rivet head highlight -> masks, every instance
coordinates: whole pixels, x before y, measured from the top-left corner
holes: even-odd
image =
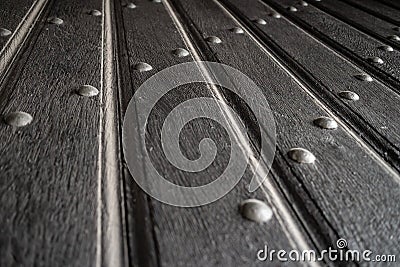
[[[308,3],[304,1],[300,1],[299,4],[303,6],[308,6]]]
[[[400,37],[397,35],[392,35],[387,38],[394,41],[400,41]]]
[[[313,121],[315,125],[321,128],[326,129],[336,129],[338,126],[337,122],[333,119],[328,117],[320,117],[318,118],[317,118]]]
[[[127,3],[125,6],[126,8],[131,9],[135,9],[137,6],[133,3]]]
[[[314,163],[316,159],[314,155],[309,151],[305,149],[301,148],[293,148],[289,150],[288,155],[291,159],[299,163],[303,163],[308,164]]]
[[[149,71],[153,69],[152,66],[144,62],[140,62],[134,65],[134,69],[140,72],[144,72]]]
[[[243,201],[240,206],[240,211],[243,217],[249,220],[259,223],[263,223],[268,221],[272,218],[273,214],[272,210],[265,202],[255,199],[250,199]]]
[[[222,43],[222,41],[219,37],[213,36],[209,36],[211,37],[207,37],[206,40],[206,41],[210,43],[214,43],[217,44]]]
[[[190,55],[190,54],[186,49],[180,48],[178,48],[174,50],[173,49],[172,54],[178,57],[185,57]]]
[[[100,16],[103,14],[98,10],[91,10],[87,13],[90,15],[95,16]]]
[[[80,96],[92,97],[98,95],[99,93],[98,89],[90,85],[83,85],[76,90],[77,94],[82,95]]]
[[[245,31],[241,28],[239,27],[235,27],[229,30],[232,32],[238,34],[243,34],[244,32]]]
[[[385,51],[391,52],[395,50],[390,46],[386,45],[381,45],[383,46],[379,46],[379,49]]]
[[[9,125],[15,127],[23,127],[31,123],[33,119],[33,117],[29,114],[25,112],[19,111],[15,112],[13,112],[8,114],[4,117],[4,121]]]
[[[373,79],[370,75],[366,74],[358,74],[354,76],[356,77],[354,78],[358,78],[356,79],[363,81],[372,82],[373,80]]]
[[[267,24],[265,20],[263,19],[257,18],[259,19],[254,19],[253,22],[254,22],[261,25],[266,25]]]
[[[296,7],[291,6],[286,9],[292,12],[297,12],[298,11]]]
[[[151,2],[156,3],[161,3],[163,1],[161,0],[151,0]]]
[[[273,12],[269,15],[275,18],[281,18],[281,15],[280,14],[276,12]]]
[[[0,28],[0,37],[6,37],[12,34],[13,33],[9,30],[4,28]]]
[[[358,101],[359,99],[359,95],[357,93],[350,91],[343,91],[339,93],[339,95],[341,98],[353,101]]]
[[[47,21],[52,24],[60,25],[63,24],[63,20],[59,18],[55,17],[52,17],[47,20]]]
[[[369,60],[367,61],[373,62],[371,63],[383,64],[384,62],[381,58],[377,57],[371,57],[367,59]]]

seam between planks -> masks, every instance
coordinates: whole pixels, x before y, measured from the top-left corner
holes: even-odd
[[[30,34],[39,20],[43,11],[50,1],[51,0],[36,0],[33,4],[23,18],[13,33],[0,52],[0,84],[4,78],[6,74],[11,68],[12,65],[15,61],[25,42],[28,38]]]
[[[383,43],[383,44],[390,45],[397,48],[398,49],[400,49],[400,45],[397,43],[393,41],[387,39],[372,31],[368,29],[362,25],[356,22],[353,22],[347,19],[346,17],[335,11],[330,10],[330,9],[319,4],[311,3],[310,4],[312,5],[323,12],[339,20],[353,28]]]
[[[342,121],[346,121],[350,118],[352,122],[347,124],[356,132],[356,135],[365,136],[365,141],[375,150],[380,153],[382,158],[390,164],[399,174],[400,166],[395,162],[398,162],[398,156],[400,152],[386,137],[382,135],[359,115],[358,115],[344,104],[336,108],[332,108],[337,113],[340,118],[347,114],[351,117],[345,119]],[[318,34],[329,39],[334,44],[329,46],[322,41],[313,36],[312,29],[308,24],[304,22],[308,30],[306,30],[294,22],[290,15],[283,11],[281,14],[284,14],[285,19],[300,30],[306,34],[311,38],[325,47],[337,56],[362,72],[362,71],[355,61],[354,63],[349,59],[344,57],[333,49],[336,48],[343,48],[341,45],[330,39],[325,35],[321,33]],[[320,82],[310,73],[299,64],[288,56],[286,56],[287,60],[292,62],[299,67],[296,68],[304,71],[306,75],[300,75],[300,77],[305,77],[312,80],[309,86],[311,89],[316,86],[319,87],[326,88],[326,86]],[[328,91],[330,90],[324,90],[322,91],[328,99],[325,100],[320,96],[321,99],[325,101],[325,105],[329,106],[329,103],[333,103],[339,98]],[[380,77],[376,80],[382,85],[396,93],[399,94],[398,90],[393,88],[381,81],[385,78]],[[257,0],[262,4],[273,11],[277,12],[277,10],[281,11],[281,9],[276,9],[265,3],[265,0]],[[370,66],[361,60],[361,65]],[[356,59],[357,55],[352,54]],[[283,49],[279,48],[286,54],[286,53]],[[369,68],[371,68],[375,70],[374,66]],[[303,22],[300,22],[303,26],[304,28]],[[336,103],[341,103],[340,101]]]
[[[380,18],[380,19],[398,26],[400,25],[400,22],[389,17],[385,15],[380,14],[380,13],[369,8],[361,5],[350,0],[339,0],[345,3],[372,15],[376,17]]]
[[[273,54],[260,40],[242,23],[223,5],[217,0],[212,0],[215,2],[239,25],[244,29],[244,30],[250,37],[260,48],[265,53],[295,81],[314,101],[317,105],[338,122],[343,129],[351,136],[352,136],[361,147],[380,164],[382,168],[388,172],[395,180],[395,181],[400,182],[400,175],[397,170],[393,168],[367,143],[362,139],[339,117],[326,105],[322,102],[319,99],[313,92],[308,89],[292,70],[285,66],[278,57]]]
[[[101,78],[100,109],[99,145],[98,166],[98,181],[97,226],[97,244],[96,267],[107,266],[118,267],[123,266],[123,250],[121,216],[119,196],[120,191],[118,152],[119,154],[117,122],[118,124],[116,101],[118,99],[116,89],[116,79],[114,62],[115,52],[114,48],[113,17],[113,0],[103,0],[102,35]]]
[[[392,76],[384,71],[372,65],[365,61],[365,59],[359,56],[349,49],[332,39],[327,35],[319,31],[314,28],[309,24],[296,16],[291,14],[276,4],[270,1],[266,0],[257,0],[262,4],[273,11],[278,12],[284,16],[286,20],[309,36],[310,37],[337,55],[338,57],[351,63],[362,71],[367,72],[373,76],[377,80],[384,85],[396,93],[400,95],[400,81],[396,78]]]
[[[273,205],[274,209],[280,211],[276,213],[276,217],[284,232],[288,239],[294,247],[299,248],[301,251],[310,249],[306,241],[304,236],[295,221],[276,188],[267,176],[261,187],[266,197]],[[184,41],[190,50],[195,60],[200,61],[202,60],[197,50],[191,40],[182,23],[175,12],[169,0],[164,0],[163,2],[174,23],[181,35]],[[226,102],[219,90],[214,84],[210,84],[213,92],[220,101]],[[238,142],[247,149],[251,151],[251,147],[247,143],[245,137],[234,135],[238,138]],[[228,116],[227,121],[235,125],[236,121],[229,111],[225,110],[221,107],[222,111]],[[207,79],[211,79],[209,74],[206,68],[201,68],[201,70]],[[260,175],[268,176],[263,167],[262,169],[264,173]],[[311,266],[321,266],[317,263],[311,263]],[[258,173],[256,178],[259,178],[260,174]],[[257,160],[255,157],[253,160]]]

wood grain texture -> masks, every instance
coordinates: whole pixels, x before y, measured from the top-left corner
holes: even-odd
[[[284,153],[292,147],[303,147],[309,149],[316,155],[318,163],[314,166],[298,165],[287,159],[280,168],[290,170],[320,209],[324,217],[337,232],[338,236],[348,239],[350,248],[365,248],[369,247],[394,253],[398,248],[397,241],[393,241],[392,245],[386,246],[393,238],[392,232],[396,230],[397,223],[392,212],[399,209],[391,200],[399,194],[398,176],[386,173],[386,167],[382,166],[366,151],[364,146],[360,145],[348,131],[342,128],[332,132],[317,129],[311,124],[314,117],[326,114],[319,104],[295,82],[292,77],[279,66],[246,35],[236,35],[228,30],[236,24],[228,16],[209,16],[208,20],[201,19],[205,14],[200,11],[214,14],[220,12],[215,4],[209,2],[203,3],[193,1],[187,2],[181,2],[186,11],[201,32],[218,36],[225,41],[220,45],[211,46],[219,60],[242,71],[264,89],[269,103],[274,112],[277,125],[278,141],[278,150]],[[236,4],[246,6],[246,10],[251,8],[250,2],[235,1]],[[378,245],[374,239],[376,235],[381,236],[382,243]],[[289,177],[281,177],[283,183],[294,178]],[[241,53],[232,53],[232,51],[244,51]],[[394,205],[390,209],[387,205]],[[377,208],[377,202],[381,208]]]
[[[278,19],[266,17],[267,23],[273,27],[258,26],[250,21],[249,27],[258,29],[261,36],[266,45],[272,48],[277,55],[294,71],[295,75],[308,84],[311,89],[316,89],[315,93],[323,103],[331,107],[335,114],[340,116],[359,134],[363,133],[363,138],[370,144],[393,166],[399,170],[400,140],[398,134],[399,122],[396,117],[400,110],[398,110],[399,95],[383,84],[378,82],[369,82],[361,81],[354,76],[364,72],[362,69],[341,57],[331,49],[307,34],[284,18]],[[274,10],[260,3],[253,4],[254,7],[246,8],[250,3],[242,2],[241,9],[248,18],[264,17],[266,13],[270,13]],[[364,100],[352,103],[339,97],[339,92],[349,90],[353,91],[359,94]],[[394,123],[390,126],[385,127],[389,123]],[[370,101],[370,96],[375,101]],[[303,45],[297,45],[300,41]],[[394,102],[389,103],[390,99]]]
[[[263,1],[281,13],[317,39],[330,46],[330,48],[353,62],[368,73],[391,87],[391,89],[399,93],[400,84],[399,79],[400,75],[397,66],[397,62],[400,58],[398,51],[389,52],[379,49],[384,43],[354,28],[350,25],[310,5],[306,7],[299,7],[299,12],[288,12],[285,7],[295,3],[292,1],[271,1],[265,0]],[[372,64],[365,59],[376,56],[384,59],[384,64]]]
[[[0,104],[2,117],[9,112],[18,110],[30,113],[34,119],[31,125],[18,129],[14,129],[2,122],[0,128],[1,141],[0,146],[0,164],[1,174],[0,191],[2,211],[0,222],[1,239],[0,244],[0,266],[89,266],[94,264],[96,251],[97,162],[99,102],[97,98],[85,98],[77,95],[75,91],[80,85],[89,84],[99,88],[100,84],[100,71],[101,17],[88,16],[85,12],[93,8],[101,9],[101,1],[56,1],[48,15],[61,17],[65,22],[61,25],[52,25],[42,22],[40,35],[32,43],[32,49],[28,50],[22,55],[24,67],[12,71],[0,91]]]
[[[240,266],[265,266],[265,263],[257,262],[256,253],[266,243],[273,247],[293,248],[294,244],[286,232],[287,225],[278,221],[281,211],[276,210],[276,217],[266,225],[258,225],[243,219],[238,211],[238,206],[241,201],[251,196],[269,201],[261,190],[255,194],[248,193],[245,187],[250,179],[251,173],[247,171],[243,181],[227,195],[219,201],[203,207],[186,209],[169,206],[154,200],[146,199],[141,191],[134,188],[127,192],[138,200],[134,207],[128,207],[127,213],[138,216],[129,220],[130,236],[137,236],[130,240],[131,253],[135,255],[139,265],[148,266],[217,266],[221,265],[230,266],[234,264]],[[124,85],[121,95],[122,114],[131,94],[149,77],[158,71],[178,63],[192,61],[192,57],[178,58],[172,54],[173,50],[180,47],[188,49],[163,5],[159,5],[148,1],[138,1],[136,9],[122,9],[122,17],[128,58],[122,59],[127,65],[122,65],[121,73],[128,75],[125,68],[129,67],[130,77],[121,77]],[[196,148],[201,138],[208,137],[218,142],[219,155],[211,166],[204,171],[190,176],[171,165],[163,156],[160,139],[160,130],[166,115],[177,105],[188,99],[204,96],[212,97],[210,89],[200,83],[176,88],[174,92],[165,96],[160,104],[155,106],[150,123],[149,144],[152,158],[156,166],[170,181],[188,186],[204,184],[213,180],[224,168],[229,158],[229,141],[225,132],[219,125],[207,120],[198,120],[191,123],[182,134],[182,150],[189,158],[196,157]],[[141,73],[131,68],[138,62],[145,62],[154,67],[152,71]],[[131,177],[126,177],[129,185]],[[277,203],[270,203],[274,208]],[[277,185],[271,190],[277,190]],[[203,51],[206,55],[210,51]],[[193,40],[195,46],[199,45]]]

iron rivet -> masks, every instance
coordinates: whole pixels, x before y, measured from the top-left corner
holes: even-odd
[[[98,89],[90,85],[83,85],[76,91],[79,95],[88,97],[92,97],[98,95],[99,93]]]
[[[384,63],[382,59],[378,57],[371,57],[367,59],[369,60],[368,61],[372,62],[373,63],[382,64]]]
[[[219,37],[213,36],[209,36],[211,37],[207,37],[206,40],[207,42],[212,43],[218,44],[223,42],[221,40]]]
[[[253,22],[254,22],[261,25],[266,25],[267,24],[265,20],[263,19],[257,18],[259,19],[254,19]]]
[[[357,101],[359,100],[359,95],[357,93],[350,91],[343,91],[338,93],[340,97],[348,100]]]
[[[373,80],[373,79],[370,75],[366,74],[358,74],[354,76],[359,80],[363,81],[372,82]]]
[[[7,124],[14,127],[23,127],[31,123],[33,119],[33,117],[29,114],[25,112],[17,111],[18,112],[13,112],[6,115],[4,119]]]
[[[229,30],[232,31],[234,33],[239,34],[243,34],[244,32],[242,28],[238,27],[235,27]]]
[[[281,15],[279,13],[273,12],[269,15],[275,18],[281,18]]]
[[[382,46],[377,47],[382,50],[390,52],[394,51],[394,49],[390,46],[386,45],[382,45]]]
[[[13,33],[9,30],[4,28],[0,28],[0,36],[2,37],[6,37],[12,34]]]
[[[316,159],[314,155],[309,151],[305,149],[301,148],[293,148],[289,150],[288,155],[291,159],[299,163],[304,163],[309,164],[314,163]]]
[[[397,35],[392,35],[388,37],[390,40],[396,41],[400,41],[400,37]]]
[[[127,3],[125,6],[126,8],[131,9],[135,9],[137,6],[133,3]]]
[[[173,55],[177,56],[178,57],[185,57],[190,55],[190,54],[186,49],[180,48],[178,48],[172,51]]]
[[[243,217],[249,220],[259,223],[263,223],[268,221],[272,218],[273,214],[272,210],[265,202],[255,199],[250,199],[243,201],[240,205],[240,211]]]
[[[153,69],[152,66],[144,62],[140,62],[134,65],[134,69],[140,72],[144,72],[149,71]]]
[[[161,3],[163,1],[161,0],[151,0],[151,2],[156,3]]]
[[[90,15],[95,16],[100,16],[103,14],[98,10],[91,10],[87,13]]]
[[[63,22],[63,20],[59,18],[55,17],[52,17],[48,19],[48,22],[52,24],[61,25]]]
[[[337,122],[331,118],[327,117],[320,117],[318,118],[317,118],[313,121],[315,125],[321,128],[326,129],[336,129],[338,126]]]
[[[287,8],[289,11],[293,12],[297,12],[298,11],[296,7],[291,6]]]
[[[303,6],[308,6],[308,3],[304,1],[300,1],[299,4]]]

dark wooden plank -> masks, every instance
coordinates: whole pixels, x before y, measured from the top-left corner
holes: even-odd
[[[366,34],[359,31],[347,24],[326,13],[321,11],[310,5],[306,7],[297,6],[298,12],[290,12],[285,8],[294,2],[289,0],[278,1],[280,2],[264,0],[262,1],[281,13],[317,39],[328,45],[334,50],[353,62],[359,66],[368,73],[391,87],[394,91],[399,92],[400,84],[400,77],[397,62],[400,58],[400,55],[397,50],[390,52],[382,50],[381,46],[385,44]],[[375,64],[367,61],[367,59],[376,56],[384,60],[384,64]]]
[[[351,25],[357,29],[369,35],[370,35],[384,43],[389,44],[394,47],[400,49],[400,42],[398,41],[392,40],[388,37],[397,33],[394,29],[396,25],[385,21],[381,19],[371,15],[365,12],[346,3],[339,1],[331,2],[333,1],[322,1],[320,2],[313,2],[311,4],[326,12]]]
[[[282,195],[277,201],[271,192],[279,195],[279,187],[272,183],[266,190],[271,194],[267,196],[261,191],[251,195],[246,188],[252,173],[247,172],[242,182],[221,200],[205,206],[187,209],[169,206],[152,199],[148,201],[141,196],[142,192],[136,189],[133,193],[137,202],[135,207],[128,207],[127,213],[138,216],[130,219],[131,253],[137,256],[138,265],[151,266],[163,265],[170,266],[229,266],[233,265],[246,266],[265,266],[266,263],[257,261],[256,252],[267,243],[272,247],[276,247],[289,249],[303,244],[294,244],[287,232],[298,232],[304,236],[300,224],[293,216]],[[137,9],[124,8],[122,12],[123,27],[126,39],[125,50],[120,58],[122,79],[121,105],[123,114],[131,95],[131,87],[134,91],[148,78],[163,69],[176,64],[194,60],[191,56],[184,58],[177,58],[170,52],[179,47],[188,49],[192,54],[196,52],[187,48],[172,20],[163,5],[143,0],[136,2]],[[203,184],[213,180],[225,166],[228,156],[225,148],[230,146],[226,134],[218,125],[206,120],[201,120],[191,123],[182,135],[187,137],[183,140],[182,151],[192,157],[196,151],[192,150],[205,135],[217,141],[221,154],[209,168],[192,176],[178,170],[165,160],[161,151],[159,135],[164,118],[177,105],[188,99],[203,96],[212,97],[210,89],[200,84],[179,87],[163,99],[161,104],[155,107],[154,117],[150,122],[150,141],[154,163],[170,181],[188,186]],[[269,202],[276,212],[273,219],[264,225],[257,225],[242,218],[237,208],[240,202],[249,197],[255,197]],[[146,72],[135,71],[133,67],[138,62],[146,62],[152,66],[153,70]],[[296,223],[294,228],[287,229],[291,219]],[[204,56],[210,53],[199,48],[198,52]],[[191,44],[198,47],[198,39],[193,39]],[[289,215],[284,214],[285,209],[289,211]],[[243,247],[243,239],[247,243]],[[165,7],[170,2],[164,2]],[[170,11],[179,16],[176,11]],[[126,77],[128,69],[130,76]]]
[[[63,25],[52,25],[42,22],[42,30],[37,39],[32,42],[32,49],[26,50],[22,57],[25,67],[12,70],[1,89],[0,104],[2,117],[10,112],[21,111],[30,113],[33,117],[32,123],[24,128],[14,129],[2,122],[0,126],[0,177],[0,200],[2,208],[0,219],[1,238],[0,245],[0,266],[93,266],[96,260],[97,242],[97,197],[98,185],[97,164],[100,104],[97,97],[89,98],[78,96],[75,91],[80,85],[89,84],[100,89],[101,27],[101,17],[90,16],[85,12],[94,8],[101,10],[101,1],[95,0],[86,1],[70,0],[68,1],[56,1],[50,12],[49,16],[58,16],[64,20]]]
[[[350,129],[344,127],[345,123],[337,118],[341,126],[335,131],[320,130],[311,124],[315,117],[328,114],[332,116],[333,112],[310,95],[307,88],[286,71],[272,59],[273,53],[261,43],[257,44],[247,35],[237,35],[228,30],[237,25],[231,18],[220,14],[217,6],[214,2],[180,1],[197,28],[205,34],[219,36],[224,43],[210,46],[220,61],[244,72],[264,89],[269,104],[274,111],[277,126],[278,150],[285,155],[289,148],[301,146],[310,149],[318,159],[315,165],[299,165],[285,158],[278,167],[287,175],[280,178],[283,184],[296,178],[320,209],[320,211],[339,236],[348,240],[350,249],[369,249],[383,253],[396,253],[399,247],[396,235],[388,234],[397,229],[397,218],[393,217],[393,210],[396,214],[400,207],[392,199],[399,196],[399,176],[367,147]],[[236,1],[235,3],[245,6],[247,11],[258,8],[253,2]],[[294,195],[297,190],[293,189],[288,191]],[[373,238],[380,235],[379,241]],[[208,20],[203,20],[207,13]]]
[[[383,3],[372,0],[368,1],[352,0],[343,0],[347,3],[368,13],[381,19],[389,22],[396,25],[400,25],[400,14],[399,10],[397,10],[388,6],[383,4]]]
[[[271,13],[272,9],[258,2],[257,8],[246,8],[247,3],[238,6],[248,18],[265,18],[270,27],[261,25],[257,27],[255,23],[251,22],[247,25],[258,32],[260,37],[294,72],[297,77],[309,85],[319,99],[333,110],[335,114],[342,117],[363,139],[377,150],[380,155],[399,171],[400,137],[397,130],[400,122],[397,118],[398,111],[399,95],[383,84],[375,81],[369,82],[358,80],[356,75],[364,72],[357,66],[343,58],[338,56],[336,52],[307,34],[284,18],[276,19],[266,16],[265,13]],[[361,96],[361,101],[352,103],[340,97],[339,92],[352,90]],[[373,96],[374,102],[368,99]],[[304,45],[298,46],[299,41]]]

